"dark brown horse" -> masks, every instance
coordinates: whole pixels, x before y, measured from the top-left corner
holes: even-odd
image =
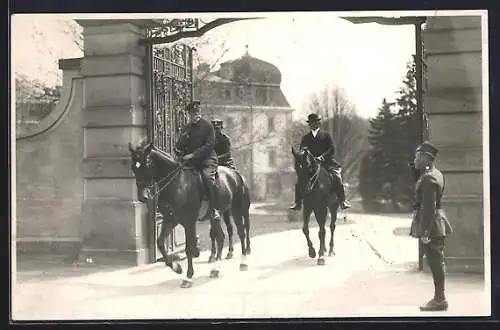
[[[164,218],[157,244],[162,256],[162,261],[178,274],[182,274],[182,267],[168,256],[165,246],[165,240],[178,223],[184,227],[186,247],[186,253],[188,264],[187,277],[182,282],[181,287],[191,287],[194,272],[192,259],[200,255],[196,242],[196,226],[197,220],[205,216],[208,210],[208,201],[204,199],[204,191],[200,172],[196,169],[182,164],[169,154],[155,149],[152,144],[140,145],[136,149],[129,143],[132,161],[132,169],[135,175],[139,201],[146,202],[148,198],[157,198],[157,205]],[[242,218],[249,224],[249,210],[250,202],[246,186],[239,175],[228,168],[218,167],[219,191],[217,198],[218,208],[224,212],[230,210],[238,227],[238,233],[241,241],[242,257],[240,265],[241,270],[247,270],[246,257],[249,250],[249,236],[245,237]],[[211,235],[215,237],[218,247],[215,263],[210,273],[210,277],[217,277],[219,273],[219,264],[224,242],[224,234],[219,220],[210,219],[211,223]],[[156,187],[153,194],[149,188],[154,186]]]
[[[334,234],[336,226],[337,214],[339,206],[338,192],[336,192],[329,173],[314,157],[307,149],[302,149],[297,151],[292,146],[292,153],[295,159],[299,184],[303,197],[303,232],[306,237],[310,258],[316,258],[316,251],[309,236],[309,222],[311,213],[314,212],[315,217],[319,227],[319,237],[320,243],[318,265],[325,265],[325,259],[326,247],[325,240],[326,232],[325,228],[327,212],[330,211],[331,220],[330,227],[331,235],[329,247],[329,256],[334,256]]]
[[[239,210],[239,205],[228,205],[229,207],[225,210],[223,210],[222,214],[226,227],[228,235],[228,252],[225,259],[232,259],[234,250],[233,243],[233,225],[231,219],[232,218],[236,226],[238,235],[241,241],[243,236],[246,241],[246,255],[250,255],[251,251],[250,244],[250,224],[249,215],[250,195],[248,187],[244,179],[236,170],[226,167],[224,167],[224,171],[228,171],[239,177],[239,182],[243,187],[243,198],[248,205],[248,207],[244,207],[243,215]],[[211,253],[208,262],[211,263],[215,261],[219,258],[220,260],[220,249],[218,249],[217,238],[217,234],[212,227],[210,231],[211,245]],[[236,209],[235,215],[232,211]],[[242,264],[241,267],[243,268],[246,266]],[[218,166],[219,170],[223,166]]]

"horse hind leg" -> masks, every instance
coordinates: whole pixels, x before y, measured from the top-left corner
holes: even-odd
[[[337,216],[338,205],[334,204],[333,206],[330,206],[330,215],[331,219],[330,226],[330,234],[331,234],[330,238],[329,249],[329,256],[333,256],[335,255],[334,248],[334,235],[336,226]]]
[[[245,251],[245,255],[249,255],[251,254],[250,235],[250,213],[249,215],[250,202],[249,198],[245,198],[243,204],[242,211],[243,221],[243,225],[245,236],[246,244]]]
[[[211,263],[215,261],[216,253],[217,252],[216,241],[217,233],[215,228],[211,223],[210,230],[211,248],[211,253],[208,260],[208,263]]]
[[[235,210],[234,212],[233,210],[233,218],[235,222],[237,229],[237,233],[240,240],[241,248],[241,255],[240,270],[245,272],[248,268],[247,259],[246,260],[247,254],[247,249],[246,242],[247,236],[245,231],[245,227],[243,221],[243,216],[239,210]]]
[[[226,259],[232,259],[233,255],[234,248],[233,245],[233,227],[231,221],[231,215],[230,211],[226,211],[223,215],[224,221],[225,222],[228,234],[228,245],[229,243],[228,249],[228,253],[226,257]]]

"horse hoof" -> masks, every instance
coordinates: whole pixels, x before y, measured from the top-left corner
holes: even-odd
[[[213,263],[215,260],[215,256],[213,256],[211,255],[208,260],[208,263]]]
[[[330,257],[335,256],[335,255],[334,251],[330,251],[328,255]]]
[[[325,265],[325,259],[321,258],[319,260],[318,258],[317,264],[321,266]]]
[[[173,269],[175,273],[180,274],[182,274],[182,268],[180,264],[176,264]]]
[[[219,277],[219,270],[216,270],[214,269],[210,271],[210,278],[215,278]]]
[[[228,252],[227,257],[226,255],[226,259],[232,259],[233,257],[233,253],[232,252]]]
[[[192,281],[186,280],[182,280],[181,284],[181,288],[191,288],[192,286]]]
[[[248,269],[248,265],[246,264],[240,264],[240,271],[247,271]]]
[[[314,248],[310,248],[309,251],[309,257],[311,258],[315,258],[316,256],[316,252]]]
[[[250,255],[251,253],[251,249],[249,246],[246,250],[246,255]]]

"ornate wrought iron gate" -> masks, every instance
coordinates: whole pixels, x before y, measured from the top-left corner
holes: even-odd
[[[173,152],[175,142],[182,127],[187,121],[185,110],[187,104],[192,101],[193,93],[192,49],[183,43],[168,47],[161,45],[147,45],[146,50],[146,74],[147,94],[148,140],[158,148],[169,153]],[[150,246],[155,253],[153,262],[162,256],[156,246],[156,242],[163,220],[162,215],[158,212],[156,203],[152,201],[149,207],[150,224],[154,224],[151,233],[152,241]],[[182,226],[176,226],[167,242],[167,250],[174,253],[184,250],[185,243]]]

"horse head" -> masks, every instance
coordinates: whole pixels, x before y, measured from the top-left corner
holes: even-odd
[[[147,188],[151,185],[154,178],[151,160],[149,156],[154,147],[152,143],[145,144],[141,144],[135,148],[134,148],[130,142],[128,144],[129,150],[131,154],[131,168],[135,176],[139,201],[143,203],[147,202],[147,196],[144,194],[147,192]]]
[[[293,146],[292,149],[292,154],[294,155],[296,167],[299,171],[300,172],[305,172],[309,174],[313,174],[316,170],[318,165],[318,162],[312,154],[307,148],[302,148],[297,151]]]

